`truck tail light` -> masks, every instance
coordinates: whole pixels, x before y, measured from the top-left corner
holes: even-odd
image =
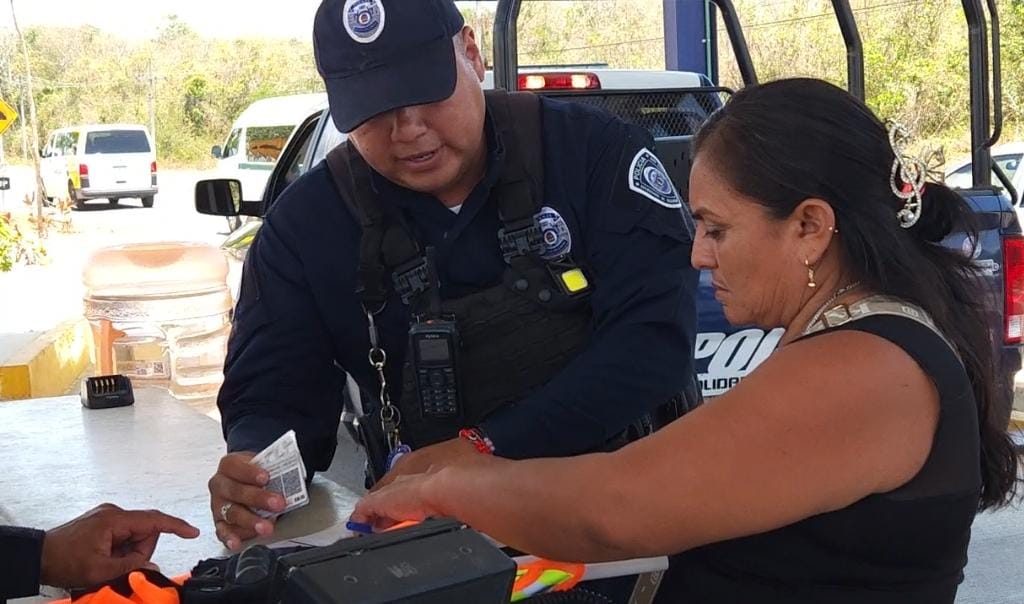
[[[578,90],[601,89],[601,81],[595,73],[580,72],[543,72],[545,73],[519,74],[519,90]]]
[[[1021,344],[1024,339],[1024,236],[1011,236],[1003,238],[1004,270],[1004,309],[1005,325],[1004,336],[1006,344]]]

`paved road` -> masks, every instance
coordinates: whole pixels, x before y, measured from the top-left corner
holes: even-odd
[[[975,520],[965,579],[957,598],[957,604],[1024,604],[1024,508],[1016,508],[981,514]]]
[[[81,315],[83,290],[80,279],[82,270],[90,254],[101,247],[131,243],[162,241],[197,241],[217,245],[224,239],[227,227],[226,219],[199,215],[193,209],[193,191],[196,180],[209,177],[207,172],[191,171],[163,171],[159,176],[160,192],[152,209],[144,209],[138,199],[125,199],[116,207],[103,201],[90,203],[84,210],[72,212],[73,234],[51,234],[45,243],[50,261],[46,266],[21,267],[16,271],[0,275],[0,343],[11,345],[18,340],[16,335],[31,331],[46,331],[61,321]],[[26,168],[11,168],[7,171],[12,180],[12,190],[6,195],[5,206],[0,204],[0,211],[24,211],[25,207],[21,200],[31,185],[31,171]],[[5,356],[5,350],[0,347],[0,357]]]

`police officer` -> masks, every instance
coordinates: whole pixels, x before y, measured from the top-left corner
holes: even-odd
[[[595,108],[522,94],[483,93],[484,63],[476,39],[451,0],[325,0],[316,15],[314,37],[317,64],[326,84],[333,123],[349,140],[287,189],[268,213],[247,257],[219,402],[229,452],[210,481],[211,507],[220,540],[234,550],[247,538],[270,535],[274,524],[252,510],[281,511],[283,498],[264,489],[268,476],[247,460],[292,428],[309,472],[327,470],[335,450],[347,371],[369,396],[360,427],[374,479],[387,482],[398,476],[493,454],[509,458],[566,456],[618,447],[681,411],[678,394],[693,386],[696,273],[690,266],[693,222],[643,131]]]

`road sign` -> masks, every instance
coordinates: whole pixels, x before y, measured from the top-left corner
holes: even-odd
[[[10,185],[10,179],[7,177],[0,177],[0,191],[5,191],[10,190],[11,186]]]
[[[11,127],[18,118],[18,113],[7,103],[0,98],[0,135],[2,135],[5,131]]]

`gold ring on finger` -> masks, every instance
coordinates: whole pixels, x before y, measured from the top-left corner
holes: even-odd
[[[234,503],[229,502],[224,504],[220,508],[220,516],[224,522],[230,524],[230,522],[228,519],[228,514],[230,510]]]

